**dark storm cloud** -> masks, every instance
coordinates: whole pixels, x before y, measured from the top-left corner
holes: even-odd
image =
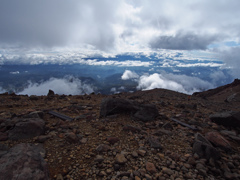
[[[206,50],[211,43],[222,43],[226,41],[236,41],[240,33],[239,29],[240,25],[239,21],[240,13],[239,9],[240,1],[236,0],[223,1],[211,0],[196,0],[192,1],[166,0],[133,0],[129,1],[125,0],[116,0],[112,1],[106,0],[35,0],[1,0],[0,5],[0,49],[2,54],[3,49],[16,52],[21,52],[30,51],[35,48],[39,48],[39,50],[54,51],[58,49],[74,50],[82,48],[87,50],[91,49],[112,52],[115,50],[119,53],[127,51],[143,51],[151,47],[153,51],[157,49],[190,50]]]
[[[77,6],[72,3],[66,3],[66,1],[60,0],[56,0],[48,1],[44,0],[40,1],[24,0],[19,1],[13,0],[2,0],[0,7],[0,39],[1,43],[17,43],[25,45],[42,45],[46,46],[61,45],[66,43],[68,37],[74,21],[76,21],[76,17],[78,12]]]
[[[117,1],[108,5],[107,1],[87,1],[67,0],[69,1],[61,0],[43,0],[39,1],[27,0],[2,0],[0,3],[0,44],[8,44],[29,47],[33,46],[48,47],[69,45],[71,43],[88,43],[99,49],[105,49],[113,46],[114,39],[111,27],[111,22],[115,16],[111,16],[112,12],[118,4]]]
[[[217,36],[203,35],[199,35],[192,33],[184,33],[180,32],[182,33],[178,33],[174,36],[160,36],[150,41],[150,44],[151,48],[156,49],[162,49],[181,50],[204,50],[208,48],[206,47],[218,39]]]

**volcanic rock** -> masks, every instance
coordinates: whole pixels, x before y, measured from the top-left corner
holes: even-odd
[[[9,147],[4,144],[1,144],[0,142],[0,158],[5,154],[6,154],[9,148],[7,148]]]
[[[16,123],[13,127],[13,129],[10,129],[8,132],[9,139],[13,140],[26,139],[41,135],[45,132],[45,124],[44,120],[43,120],[39,118],[27,118],[25,119],[19,119],[15,120]]]
[[[148,138],[148,142],[149,142],[151,147],[157,149],[162,149],[162,147],[157,137],[153,136],[151,136]]]
[[[111,148],[109,145],[105,144],[100,144],[96,149],[97,152],[106,152],[110,150]]]
[[[240,127],[240,112],[234,112],[228,111],[230,112],[224,112],[218,113],[211,115],[210,114],[210,119],[217,124],[218,124],[229,127]]]
[[[65,133],[65,136],[64,134],[66,141],[68,141],[70,143],[75,143],[79,142],[79,140],[75,133],[71,132],[67,133]]]
[[[124,99],[117,98],[115,99],[111,98],[107,98],[102,101],[101,106],[100,113],[100,117],[105,117],[110,115],[119,114],[131,114],[138,120],[146,122],[149,121],[153,120],[159,115],[158,112],[158,111],[154,105],[149,105],[151,104],[146,105],[142,105],[137,102]]]
[[[133,126],[129,125],[125,125],[123,128],[124,131],[130,131],[134,133],[137,132],[141,132],[141,129],[138,127]]]
[[[0,141],[4,141],[8,139],[8,134],[6,133],[0,132]]]
[[[119,138],[117,137],[108,137],[107,140],[107,142],[111,143],[109,144],[114,144],[118,142],[119,140]]]
[[[43,149],[42,147],[31,144],[18,144],[9,150],[8,153],[4,154],[0,159],[0,179],[14,179],[23,180],[28,179],[45,180],[49,179],[49,175],[47,165],[40,153]]]
[[[49,91],[47,95],[49,97],[56,95],[55,94],[53,90],[49,89]]]
[[[220,154],[218,150],[214,148],[210,142],[204,137],[199,133],[198,132],[195,136],[195,141],[193,145],[193,153],[197,153],[201,158],[205,158],[209,160],[210,158],[214,158],[212,159],[216,160],[220,158]]]
[[[205,136],[207,140],[214,144],[215,146],[220,147],[225,150],[228,151],[230,151],[232,149],[230,143],[227,141],[229,140],[227,140],[217,132],[207,132]]]
[[[146,170],[151,173],[152,173],[152,174],[157,172],[157,170],[154,164],[150,162],[147,162],[146,165]]]
[[[125,154],[117,154],[116,157],[116,163],[119,164],[124,164],[128,161],[127,160],[124,155]]]

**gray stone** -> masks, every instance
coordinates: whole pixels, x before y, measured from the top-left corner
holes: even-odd
[[[48,180],[49,178],[49,173],[48,171],[47,164],[44,160],[40,153],[44,151],[42,147],[31,144],[18,144],[12,148],[4,155],[0,158],[0,179],[6,179],[31,180],[29,179],[40,180]]]
[[[148,141],[151,147],[157,149],[162,149],[162,147],[157,137],[153,136],[150,136],[148,139]]]
[[[5,154],[7,153],[8,149],[9,149],[7,145],[3,144],[0,143],[0,158]]]
[[[138,157],[138,153],[135,151],[133,151],[132,154],[133,157],[136,158]]]
[[[213,160],[218,160],[220,158],[220,154],[218,150],[212,146],[212,145],[206,138],[201,135],[202,134],[197,133],[195,136],[195,141],[193,145],[193,153],[195,153],[201,158],[205,158],[209,160],[211,158],[215,159]]]
[[[166,168],[168,167],[163,167],[162,170],[163,173],[170,175],[174,174],[174,172],[170,169]]]
[[[14,140],[26,139],[31,138],[44,134],[45,130],[45,124],[44,120],[43,120],[39,118],[28,118],[24,119],[18,119],[13,122],[17,122],[12,126],[12,130],[11,128],[8,133],[9,139]]]
[[[100,163],[104,161],[104,157],[100,155],[97,155],[95,159],[95,161]]]
[[[140,104],[137,102],[124,99],[116,98],[107,98],[102,101],[100,109],[100,117],[105,117],[110,115],[119,114],[132,114],[135,119],[138,120],[143,121],[145,122],[154,120],[159,114],[158,115],[158,111],[155,105],[149,105],[151,104],[145,105]]]
[[[127,160],[123,154],[117,154],[115,160],[116,158],[116,163],[119,164],[124,164],[128,161]]]
[[[97,152],[106,152],[110,150],[112,148],[108,145],[104,144],[100,144],[96,149]]]
[[[214,122],[221,125],[231,127],[240,127],[240,112],[235,112],[229,111],[231,112],[226,112],[218,113],[211,115],[210,114],[210,119]]]

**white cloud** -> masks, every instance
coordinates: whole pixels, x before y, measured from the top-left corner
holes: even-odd
[[[240,78],[240,73],[239,69],[240,65],[240,47],[232,47],[230,48],[221,49],[219,50],[215,50],[219,53],[218,55],[219,59],[223,60],[225,62],[225,66],[226,68],[230,68],[233,76],[237,78]]]
[[[93,92],[94,92],[94,88],[92,85],[83,83],[78,79],[71,76],[66,76],[65,78],[61,79],[55,78],[51,78],[47,81],[40,83],[33,83],[29,82],[29,85],[22,91],[17,94],[37,95],[47,95],[49,89],[53,90],[55,93],[60,95],[63,94],[70,95],[68,94],[76,95],[89,94]]]
[[[139,77],[137,73],[134,72],[129,70],[125,70],[125,71],[121,77],[122,80],[135,79]]]
[[[157,88],[162,88],[180,92],[188,94],[192,94],[193,92],[202,91],[208,89],[213,88],[212,84],[206,81],[200,79],[196,77],[192,77],[184,75],[178,75],[164,72],[160,74],[156,73],[152,74],[145,74],[136,79],[138,81],[138,85],[136,88],[139,90],[149,90]],[[126,73],[131,75],[131,70]],[[126,77],[128,77],[127,74]],[[130,78],[125,78],[128,79]]]
[[[198,63],[186,64],[180,63],[176,66],[179,67],[220,67],[224,66],[220,63],[215,63],[212,62],[208,63]]]
[[[185,91],[182,85],[170,80],[168,80],[161,75],[156,73],[155,73],[151,75],[144,75],[140,77],[138,87],[137,85],[137,89],[144,90],[149,90],[157,88],[161,88],[173,90],[181,92],[185,92]]]
[[[210,74],[210,77],[213,83],[216,84],[222,82],[222,84],[225,82],[226,78],[225,74],[221,71],[214,71],[214,72]]]
[[[19,74],[21,72],[18,71],[14,71],[16,72],[11,72],[9,73],[14,75],[15,74]]]
[[[125,88],[126,87],[122,86],[118,88],[114,87],[111,88],[110,91],[111,92],[114,94],[120,93],[121,92],[125,90]]]
[[[0,89],[0,94],[5,93],[6,92],[1,86]]]

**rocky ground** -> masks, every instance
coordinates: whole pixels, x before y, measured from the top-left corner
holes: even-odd
[[[163,89],[157,89],[149,91],[140,91],[133,93],[123,93],[109,96],[96,94],[77,96],[56,95],[50,91],[48,96],[21,96],[13,94],[0,94],[0,179],[92,179],[133,179],[137,180],[144,179],[148,180],[153,179],[174,179],[178,180],[185,179],[240,179],[240,114],[240,103],[238,99],[233,99],[226,101],[227,97],[216,98],[216,93],[214,98],[203,98],[199,94],[191,96]],[[53,115],[53,111],[71,118],[66,120]],[[174,121],[179,120],[180,124]]]

